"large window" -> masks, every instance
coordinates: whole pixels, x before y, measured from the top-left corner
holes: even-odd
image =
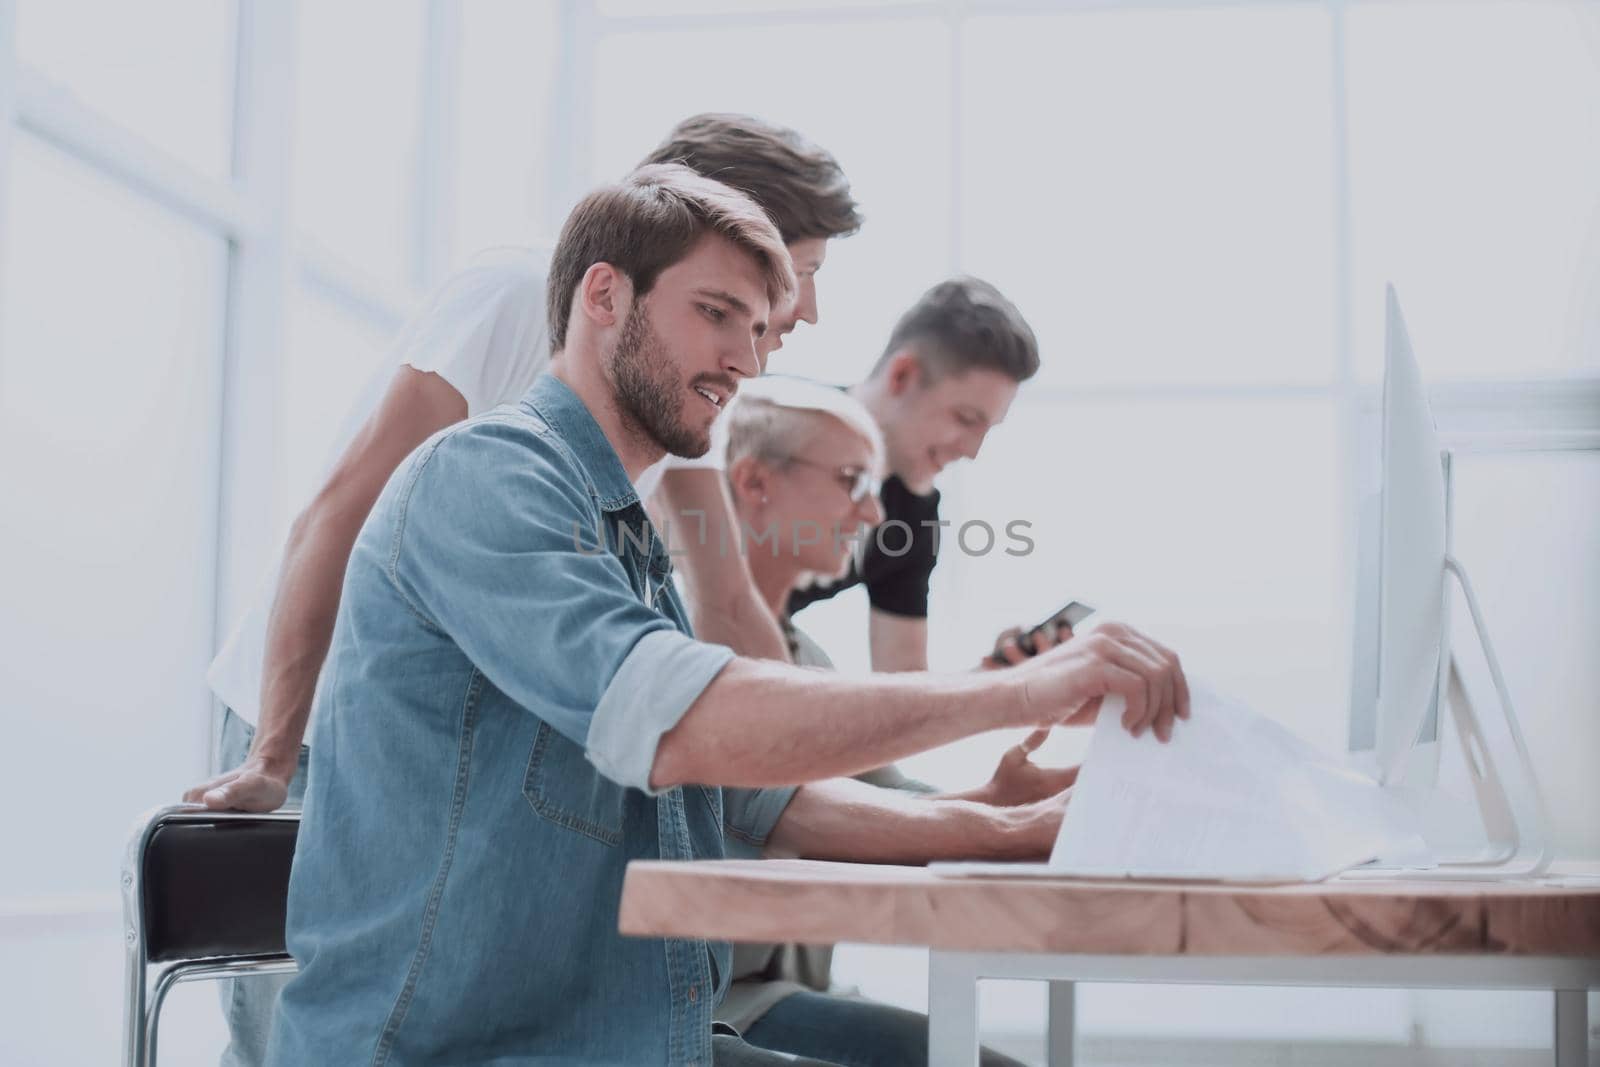
[[[212,574],[204,564],[214,553],[217,415],[225,258],[222,241],[124,191],[47,145],[23,135],[14,143],[6,198],[6,311],[0,326],[0,476],[7,519],[0,527],[0,582],[6,606],[0,616],[0,684],[15,752],[31,752],[8,771],[8,796],[51,801],[56,819],[17,822],[21,858],[5,881],[7,893],[50,894],[103,885],[133,811],[169,799],[171,778],[202,766],[210,702],[202,674],[211,652]],[[62,790],[61,769],[79,761],[95,770],[93,788]],[[132,758],[106,763],[95,755],[124,752]]]
[[[414,280],[416,221],[421,213],[414,178],[420,146],[418,122],[424,24],[422,0],[342,0],[338,3],[307,3],[296,10],[293,145],[293,211],[297,226],[331,251],[367,273],[398,284]]]
[[[554,127],[553,98],[560,47],[559,5],[507,0],[469,0],[461,5],[460,71],[456,162],[452,194],[446,207],[453,221],[450,260],[458,264],[476,252],[496,246],[537,244],[552,239],[560,221],[555,215],[551,182],[555,172],[550,141]]]
[[[139,4],[112,4],[88,0],[22,0],[16,5],[16,56],[60,92],[210,177],[226,177],[231,167],[235,43],[233,5],[212,0],[162,0]]]
[[[1364,377],[1381,376],[1383,303],[1375,297],[1386,280],[1395,282],[1405,302],[1422,366],[1430,379],[1600,373],[1600,11],[1551,3],[1456,4],[1358,4],[1349,11],[1349,100],[1355,353]]]
[[[1222,385],[1330,382],[1335,372],[1333,217],[1327,15],[1313,6],[1219,10],[1106,12],[1076,16],[976,18],[965,27],[961,79],[961,267],[995,282],[1028,313],[1041,337],[1043,366],[1036,387]]]

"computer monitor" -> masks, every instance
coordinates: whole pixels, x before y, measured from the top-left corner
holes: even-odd
[[[1452,557],[1451,458],[1441,450],[1423,381],[1393,286],[1386,293],[1386,359],[1381,422],[1379,490],[1364,506],[1357,562],[1357,590],[1352,669],[1351,749],[1389,790],[1417,814],[1439,861],[1429,876],[1470,879],[1531,876],[1546,869],[1553,855],[1542,789],[1481,609],[1463,565]],[[1449,581],[1456,581],[1493,687],[1505,736],[1491,742],[1452,654]],[[1461,765],[1476,801],[1482,844],[1460,837],[1458,805],[1438,792],[1444,708],[1464,756]],[[1514,805],[1502,769],[1514,769],[1524,786],[1522,803]]]
[[[1437,781],[1442,663],[1448,660],[1448,621],[1444,594],[1448,543],[1448,506],[1442,456],[1423,381],[1393,286],[1386,290],[1386,353],[1381,422],[1380,488],[1364,506],[1357,565],[1357,590],[1352,667],[1351,749],[1370,754],[1371,767],[1384,783],[1426,787]]]

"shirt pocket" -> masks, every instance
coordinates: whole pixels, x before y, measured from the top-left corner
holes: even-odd
[[[625,789],[601,775],[586,758],[582,748],[540,721],[528,762],[523,792],[533,810],[546,819],[610,846],[619,845],[622,835]]]

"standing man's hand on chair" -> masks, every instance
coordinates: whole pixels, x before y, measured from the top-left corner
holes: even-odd
[[[283,806],[287,798],[288,787],[295,770],[295,764],[292,760],[287,766],[274,766],[253,752],[244,764],[185,792],[182,799],[187,803],[202,804],[210,810],[233,810],[257,813],[271,812]]]
[[[321,488],[292,524],[266,633],[259,714],[249,755],[242,765],[184,792],[184,800],[216,810],[271,811],[284,805],[310,718],[317,679],[332,639],[343,578],[357,535],[385,484],[406,456],[433,434],[468,417],[466,398],[439,374],[404,365],[396,370],[381,401],[339,458]]]

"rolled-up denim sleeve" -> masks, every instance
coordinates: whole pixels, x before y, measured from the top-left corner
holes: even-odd
[[[730,855],[753,858],[760,855],[773,829],[786,809],[798,787],[755,788],[723,788],[724,822],[724,834]]]
[[[671,729],[733,656],[731,648],[700,643],[674,630],[655,630],[644,635],[633,647],[608,685],[592,718],[586,740],[586,756],[608,779],[656,794],[649,786],[650,773],[661,736]]]
[[[417,615],[452,638],[488,681],[584,750],[598,771],[618,784],[646,790],[659,738],[672,728],[733,656],[728,648],[696,642],[642,602],[620,560],[604,544],[601,511],[590,496],[576,459],[550,436],[531,431],[527,421],[512,417],[471,422],[432,442],[412,461],[394,534],[389,574]]]

